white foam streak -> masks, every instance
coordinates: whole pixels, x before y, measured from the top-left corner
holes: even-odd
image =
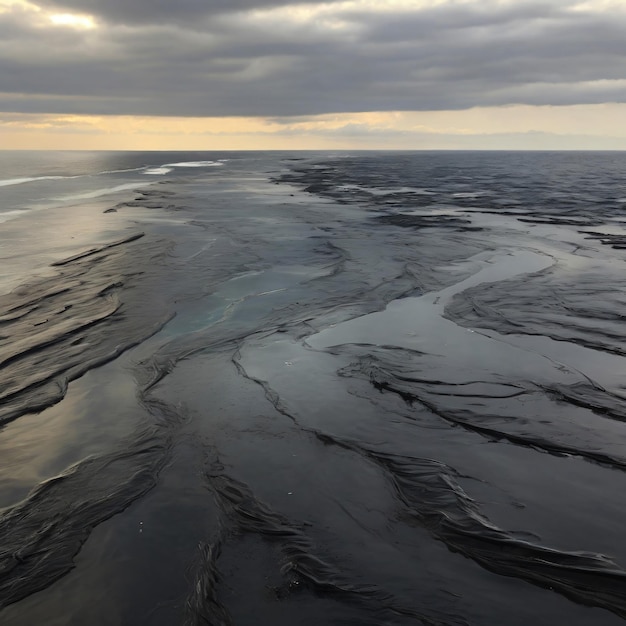
[[[219,161],[198,161],[182,162],[168,163],[158,167],[153,167],[146,170],[143,174],[150,175],[164,175],[170,173],[175,168],[190,168],[213,167],[218,167],[223,165],[227,160],[221,160]]]
[[[222,166],[224,162],[214,161],[193,161],[191,162],[182,162],[165,164],[163,167],[169,167],[173,168],[178,167],[190,168],[203,167],[213,167]]]
[[[149,175],[163,175],[168,173],[172,171],[172,168],[166,167],[158,167],[154,168],[151,168],[145,171],[144,174]]]
[[[0,212],[0,223],[5,222],[9,220],[14,219],[25,213],[27,213],[30,211],[22,210],[10,210],[8,211]]]
[[[79,194],[60,197],[57,200],[65,201],[70,200],[91,199],[127,190],[136,189],[150,185],[151,183],[132,182],[134,183],[128,183],[114,187],[95,190],[88,192]]]
[[[109,170],[96,173],[94,176],[112,174],[123,173],[137,171],[141,171],[146,169],[146,165],[141,167],[132,168],[113,170]]]
[[[39,177],[30,177],[10,179],[0,180],[0,187],[16,185],[32,182],[43,180],[55,180],[72,179],[79,178],[79,176],[43,176]]]
[[[347,192],[356,190],[365,192],[375,196],[382,196],[401,193],[405,195],[409,193],[419,195],[434,195],[434,192],[421,188],[408,187],[386,188],[381,188],[369,187],[353,184],[346,184],[336,187],[336,191]]]

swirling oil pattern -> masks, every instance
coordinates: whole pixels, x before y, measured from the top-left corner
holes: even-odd
[[[0,153],[0,623],[4,626],[295,626],[435,626],[618,625],[626,618],[626,155],[622,153],[211,153]]]

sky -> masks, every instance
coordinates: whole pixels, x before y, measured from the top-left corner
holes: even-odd
[[[0,149],[238,150],[258,149],[626,149],[626,0],[332,0],[322,3],[293,0],[0,0]]]

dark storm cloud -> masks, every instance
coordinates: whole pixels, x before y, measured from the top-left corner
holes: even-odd
[[[147,0],[69,0],[42,0],[36,3],[40,6],[57,10],[94,15],[115,23],[143,24],[162,23],[188,23],[200,18],[214,15],[289,5],[306,4],[311,0]]]
[[[429,8],[376,12],[345,5],[330,5],[311,20],[295,19],[287,10],[252,14],[232,9],[281,3],[247,1],[229,3],[230,13],[219,3],[139,3],[98,2],[67,0],[62,7],[105,17],[99,28],[81,31],[45,24],[30,11],[16,9],[0,14],[0,108],[7,111],[73,113],[218,116],[223,115],[304,115],[335,112],[456,109],[503,104],[581,104],[626,101],[626,11],[571,11],[566,3],[446,4]],[[143,11],[153,14],[142,23],[127,23]],[[168,11],[176,9],[176,18],[166,19]]]

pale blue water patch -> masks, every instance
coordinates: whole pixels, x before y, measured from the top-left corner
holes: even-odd
[[[325,273],[323,269],[304,266],[293,266],[284,268],[273,268],[266,270],[249,272],[236,276],[216,287],[215,291],[200,299],[193,301],[162,330],[159,336],[169,337],[205,329],[222,322],[236,323],[249,321],[260,318],[275,309],[297,299],[297,293],[305,295],[307,290],[306,282]]]

